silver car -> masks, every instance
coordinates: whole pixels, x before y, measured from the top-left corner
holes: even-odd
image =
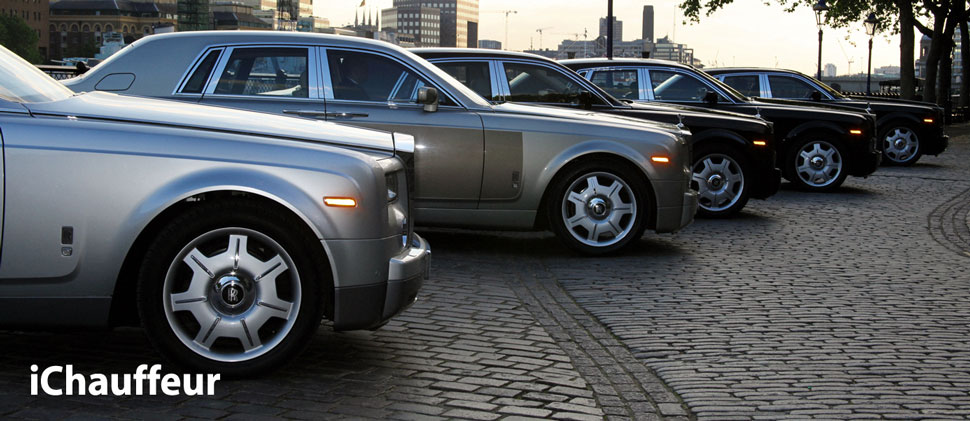
[[[592,255],[620,249],[639,237],[646,228],[661,232],[675,232],[691,222],[696,209],[696,193],[690,190],[688,132],[669,124],[653,123],[583,111],[510,104],[492,105],[435,66],[395,45],[361,38],[302,33],[226,31],[176,33],[150,36],[137,41],[81,77],[64,82],[75,91],[108,91],[289,114],[411,134],[416,138],[415,169],[415,215],[417,223],[427,225],[511,229],[551,229],[569,246]]]
[[[280,365],[303,348],[326,316],[337,330],[378,327],[412,303],[428,270],[429,244],[410,231],[408,179],[405,162],[414,146],[410,135],[379,132],[302,119],[169,101],[128,97],[107,93],[75,94],[6,49],[0,48],[0,176],[0,327],[36,327],[55,326],[97,327],[141,322],[151,341],[165,357],[189,368],[237,375],[258,373]]]

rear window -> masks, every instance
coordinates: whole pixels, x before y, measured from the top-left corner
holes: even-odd
[[[222,50],[215,50],[208,53],[198,66],[181,90],[182,93],[202,93],[207,79],[212,70],[215,65],[221,51]]]

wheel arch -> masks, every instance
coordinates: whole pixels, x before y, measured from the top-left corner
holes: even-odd
[[[550,186],[564,174],[574,167],[593,160],[604,160],[627,166],[636,173],[647,188],[647,192],[652,198],[653,205],[648,210],[645,220],[647,228],[652,229],[656,227],[656,215],[659,202],[647,171],[627,156],[610,151],[593,151],[579,155],[573,156],[567,161],[561,162],[556,166],[554,171],[547,171],[550,175],[543,180],[543,192],[537,208],[538,212],[534,224],[534,229],[546,229],[550,227],[548,219],[544,210],[551,194]]]
[[[694,147],[702,143],[706,143],[717,142],[718,139],[725,139],[730,142],[718,142],[723,143],[727,146],[735,146],[743,148],[747,148],[752,143],[737,133],[730,130],[716,128],[697,132],[692,132],[692,138]]]
[[[222,200],[247,200],[272,208],[276,211],[288,213],[304,222],[302,229],[308,229],[318,240],[323,238],[307,216],[293,208],[292,204],[279,197],[251,187],[235,186],[220,186],[188,192],[168,199],[164,207],[159,207],[157,212],[147,218],[128,250],[123,261],[116,280],[111,298],[109,314],[109,325],[114,326],[139,325],[136,294],[138,273],[141,262],[151,243],[165,226],[180,215],[203,201]],[[319,241],[320,252],[327,257],[325,261],[327,266],[324,272],[328,274],[330,286],[324,286],[323,291],[332,290],[334,279],[332,256],[324,242]],[[325,314],[330,314],[332,303],[326,302]]]
[[[911,114],[903,112],[893,112],[883,116],[877,120],[877,127],[880,132],[888,125],[895,122],[910,123],[914,130],[919,128],[920,120]]]

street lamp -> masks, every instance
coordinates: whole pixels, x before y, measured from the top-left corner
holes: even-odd
[[[823,13],[830,9],[826,4],[825,0],[820,0],[812,7],[816,15],[816,22],[819,30],[818,35],[818,40],[819,44],[818,49],[818,62],[817,79],[821,81],[822,77],[821,63],[822,57],[822,46],[823,32],[822,28],[823,20]]]
[[[868,47],[869,48],[868,55],[867,85],[866,96],[871,95],[871,67],[872,57],[873,37],[879,22],[874,13],[870,13],[864,23],[867,35],[869,36]]]

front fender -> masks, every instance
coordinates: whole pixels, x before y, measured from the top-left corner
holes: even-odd
[[[837,135],[845,134],[846,129],[835,123],[826,121],[810,121],[801,124],[792,129],[788,134],[785,139],[787,141],[794,139],[805,133],[812,131],[825,131],[832,132]]]

